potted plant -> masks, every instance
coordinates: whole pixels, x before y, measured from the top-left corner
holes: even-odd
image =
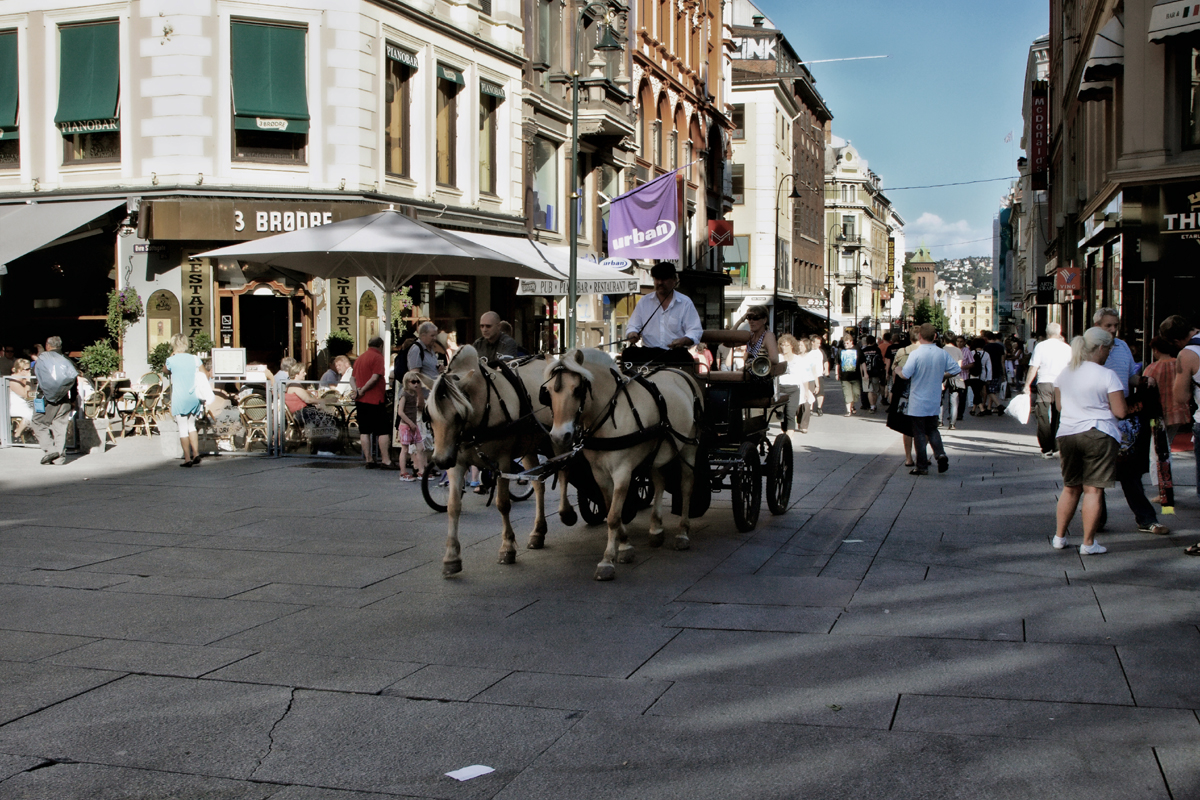
[[[335,329],[330,332],[326,340],[326,348],[330,358],[350,353],[353,348],[353,340],[350,334],[344,331]]]
[[[95,343],[84,348],[78,362],[82,371],[92,377],[106,376],[116,372],[120,369],[121,361],[120,355],[107,340],[97,340]]]
[[[189,349],[189,353],[194,354],[209,354],[214,347],[214,343],[211,337],[205,332],[199,332],[191,337]]]
[[[174,352],[172,345],[168,342],[162,342],[153,349],[148,356],[148,364],[153,371],[161,376],[164,373],[166,361]]]
[[[124,289],[112,289],[108,296],[108,308],[106,326],[114,341],[121,342],[129,326],[141,318],[144,313],[144,308],[140,297],[133,288],[128,287]]]

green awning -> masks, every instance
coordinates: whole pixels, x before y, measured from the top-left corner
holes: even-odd
[[[466,86],[465,79],[461,71],[451,68],[439,63],[437,66],[437,77],[457,84],[461,86]]]
[[[119,99],[118,23],[114,22],[60,27],[60,54],[59,99],[55,122],[63,134],[109,131],[120,131],[120,125],[117,111]]]
[[[495,97],[501,100],[505,99],[505,94],[504,90],[501,86],[485,81],[480,81],[480,88],[481,94]]]
[[[415,54],[390,42],[386,42],[386,54],[389,59],[405,65],[415,70],[419,68],[419,63]]]
[[[15,31],[0,33],[0,140],[13,139],[18,138],[17,120],[18,108],[18,66],[17,35]]]
[[[306,92],[306,30],[301,28],[241,22],[231,24],[232,80],[234,111],[234,128],[242,130],[267,130],[306,133],[309,127],[309,115]]]

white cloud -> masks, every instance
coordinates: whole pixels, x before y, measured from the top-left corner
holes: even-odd
[[[917,220],[905,226],[906,248],[914,251],[921,243],[929,248],[934,259],[959,258],[974,255],[990,255],[992,250],[990,221],[986,228],[973,227],[966,219],[950,222],[931,212],[923,212]]]

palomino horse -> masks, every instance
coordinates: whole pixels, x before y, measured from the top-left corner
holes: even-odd
[[[461,512],[464,474],[471,465],[497,472],[496,506],[504,519],[499,560],[502,565],[516,563],[515,535],[509,517],[511,507],[509,480],[502,475],[518,457],[527,469],[538,464],[536,452],[547,443],[545,431],[551,420],[550,409],[542,406],[537,400],[547,360],[542,356],[514,367],[501,364],[493,366],[481,361],[475,348],[467,344],[458,351],[444,374],[434,382],[426,409],[434,436],[433,464],[449,471],[448,530],[447,547],[443,562],[443,574],[448,577],[462,570],[458,529]],[[536,517],[528,542],[529,549],[541,549],[547,529],[544,507],[545,485],[535,480]],[[560,497],[559,514],[564,524],[573,525],[577,516],[568,499],[565,485]]]
[[[650,465],[654,488],[649,540],[652,546],[661,546],[664,538],[661,505],[665,482],[663,468],[678,458],[682,512],[674,547],[686,550],[689,546],[689,511],[703,408],[703,391],[691,376],[675,369],[662,369],[645,376],[624,377],[586,351],[572,350],[546,368],[546,392],[554,415],[550,435],[556,450],[563,451],[580,444],[607,504],[608,545],[594,575],[597,580],[611,580],[615,575],[614,561],[631,563],[633,554],[622,519],[622,510],[635,470],[644,463]]]

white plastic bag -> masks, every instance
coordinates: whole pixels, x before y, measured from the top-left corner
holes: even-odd
[[[1023,425],[1028,423],[1030,414],[1030,396],[1026,393],[1014,396],[1005,409],[1005,413],[1012,417]]]

